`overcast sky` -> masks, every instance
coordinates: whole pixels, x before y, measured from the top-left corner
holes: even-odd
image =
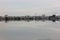
[[[50,12],[53,12],[51,11],[56,12],[54,11],[59,10],[60,6],[60,0],[0,0],[0,15],[6,15],[4,14],[13,15],[34,15],[34,13],[40,14],[44,14],[46,11],[48,15],[48,11],[50,15]],[[58,9],[57,10],[57,8],[58,8]]]

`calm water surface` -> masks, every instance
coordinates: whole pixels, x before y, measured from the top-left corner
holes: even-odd
[[[60,22],[54,22],[56,23],[52,22],[47,22],[49,21],[43,22],[33,22],[35,21],[31,22],[19,22],[15,21],[17,22],[10,22],[6,23],[4,22],[0,22],[0,40],[60,40]]]

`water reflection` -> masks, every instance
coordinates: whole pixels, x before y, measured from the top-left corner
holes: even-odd
[[[19,22],[15,21],[17,22],[7,22],[9,23],[0,22],[0,40],[60,40],[60,22],[54,22],[56,23],[50,22],[46,21],[48,22],[33,22],[35,21],[29,22]]]

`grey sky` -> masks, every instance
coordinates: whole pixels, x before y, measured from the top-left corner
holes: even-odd
[[[31,15],[32,13],[32,15],[36,13],[38,14],[42,14],[46,13],[45,14],[47,14],[49,13],[49,15],[51,11],[55,12],[57,8],[60,8],[60,0],[0,0],[0,14],[3,15],[7,14],[10,15]],[[53,9],[53,10],[52,11],[52,9]],[[50,11],[48,11],[48,10],[49,10]],[[52,13],[51,12],[51,14],[52,14]],[[46,11],[47,11],[47,12],[46,12]],[[43,12],[44,12],[44,13],[43,13]]]

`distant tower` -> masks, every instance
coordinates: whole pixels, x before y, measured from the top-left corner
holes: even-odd
[[[53,15],[54,18],[56,15]]]
[[[5,15],[5,22],[9,21],[8,20],[8,15]]]
[[[42,21],[45,21],[45,14],[43,14],[42,17]]]
[[[45,14],[43,14],[42,17],[45,17]]]
[[[6,18],[8,15],[5,15]]]
[[[51,15],[53,16],[49,16],[49,20],[52,20],[54,23],[56,20],[56,15]]]

